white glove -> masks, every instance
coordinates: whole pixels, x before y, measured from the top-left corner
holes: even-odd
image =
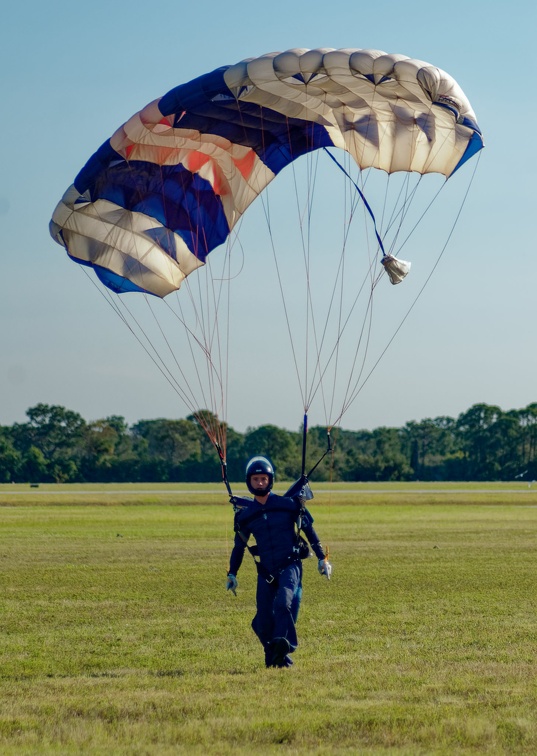
[[[326,576],[327,579],[330,580],[332,572],[332,566],[326,557],[325,559],[319,559],[318,564],[318,569],[321,576]]]
[[[227,576],[226,590],[231,590],[236,597],[236,590],[238,586],[238,582],[236,576],[230,573]]]

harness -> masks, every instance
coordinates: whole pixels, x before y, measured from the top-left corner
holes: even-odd
[[[282,566],[277,572],[281,572],[287,564],[295,561],[304,559],[310,557],[309,547],[306,540],[300,534],[302,527],[302,523],[305,511],[304,499],[300,499],[300,508],[296,522],[297,529],[296,534],[296,543],[291,552]],[[269,584],[273,583],[276,578],[261,562],[259,556],[259,552],[257,544],[250,546],[248,543],[248,537],[244,534],[239,526],[236,515],[234,528],[236,532],[242,540],[253,559],[256,566],[257,573]],[[249,525],[254,521],[265,515],[265,512],[258,510],[245,518],[241,525],[243,528]],[[269,511],[274,512],[289,512],[288,508],[275,506]],[[236,500],[233,503],[237,513],[242,508],[237,497],[232,497]]]

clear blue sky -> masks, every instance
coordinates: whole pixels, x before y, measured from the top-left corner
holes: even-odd
[[[63,405],[92,420],[119,413],[131,423],[143,418],[182,417],[188,412],[80,271],[48,235],[48,223],[55,205],[89,156],[133,113],[174,86],[217,67],[271,51],[295,47],[376,48],[426,60],[446,70],[459,82],[473,105],[487,144],[454,237],[431,281],[370,382],[341,423],[351,429],[402,425],[408,421],[443,415],[456,416],[476,402],[495,403],[507,411],[537,401],[537,370],[535,270],[535,194],[533,176],[537,166],[533,130],[537,108],[533,91],[536,12],[534,1],[521,2],[373,3],[272,2],[268,4],[237,2],[184,3],[168,0],[76,3],[59,0],[44,2],[12,3],[3,13],[0,51],[2,86],[2,122],[0,190],[0,289],[0,425],[24,421],[26,409],[40,402]],[[230,402],[228,422],[240,431],[269,421],[296,430],[303,414],[298,395],[262,379],[262,357],[255,378],[248,370],[248,345],[238,354],[233,377],[241,390]],[[272,369],[286,374],[283,358]],[[279,353],[271,340],[267,347],[273,357]]]

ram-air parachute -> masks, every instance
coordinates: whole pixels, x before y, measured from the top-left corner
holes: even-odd
[[[396,236],[414,190],[405,189],[395,202],[392,218],[380,225],[376,208],[369,202],[365,179],[370,171],[409,175],[440,174],[447,178],[483,147],[482,137],[468,99],[453,78],[435,66],[405,56],[373,50],[323,48],[314,50],[297,49],[265,55],[220,68],[175,88],[134,115],[90,158],[54,211],[49,232],[74,261],[93,268],[100,280],[113,292],[137,292],[165,297],[180,288],[188,276],[214,258],[213,250],[226,244],[229,252],[233,232],[246,210],[284,168],[303,156],[328,152],[350,182],[369,224],[373,243],[393,282],[401,280],[409,266],[397,260]],[[184,325],[195,348],[204,353],[213,385],[224,383],[221,345],[215,354],[220,294],[213,294],[211,315],[196,313],[194,325]],[[328,348],[321,327],[316,329],[316,345],[328,350],[327,362],[335,363],[341,333]],[[316,376],[304,401],[305,407],[327,370],[317,354],[310,376]],[[329,260],[330,249],[322,253],[325,271],[341,269],[341,257]],[[387,249],[388,229],[396,225],[398,230]],[[340,328],[347,327],[347,315],[339,313]],[[195,333],[202,320],[206,323],[204,336]],[[353,160],[343,165],[339,156],[347,153]],[[182,372],[184,353],[175,358]],[[192,409],[199,400],[193,396],[187,400]],[[227,278],[221,269],[217,281]],[[213,408],[222,412],[217,401]]]

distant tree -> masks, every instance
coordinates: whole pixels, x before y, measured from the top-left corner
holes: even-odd
[[[138,470],[137,458],[133,451],[132,439],[128,431],[128,426],[123,417],[116,415],[88,423],[84,429],[83,440],[83,452],[79,467],[80,472],[84,480],[98,482],[137,480]]]
[[[465,479],[472,480],[498,480],[501,476],[501,465],[498,453],[498,447],[502,440],[498,435],[500,428],[498,421],[502,414],[502,410],[496,406],[480,403],[473,406],[458,417],[456,425],[458,438],[465,462]]]
[[[20,454],[16,449],[13,443],[11,432],[9,428],[0,427],[0,482],[13,482],[18,480],[21,470],[22,459]]]
[[[132,431],[135,437],[143,438],[145,442],[140,460],[143,480],[192,480],[191,475],[202,459],[202,431],[198,425],[188,420],[172,420],[158,419],[140,421],[133,426]]]
[[[308,431],[306,440],[307,444],[306,467],[306,474],[314,468],[311,479],[315,481],[338,480],[338,440],[340,429],[336,428],[330,429],[330,443],[331,451],[327,453],[329,441],[327,426],[312,426]],[[302,428],[298,435],[299,458],[301,463],[302,453],[301,445],[302,441]]]
[[[27,410],[28,423],[22,424],[14,424],[13,429],[14,444],[23,457],[30,455],[25,469],[34,469],[33,475],[37,474],[35,451],[30,454],[31,449],[40,451],[44,462],[44,470],[40,461],[38,466],[41,471],[42,480],[53,480],[57,483],[78,480],[78,465],[83,452],[82,439],[86,423],[79,414],[56,405],[39,404]]]
[[[443,416],[418,422],[407,422],[402,430],[403,450],[412,470],[412,478],[419,480],[442,480],[445,475],[445,461],[451,457],[457,450],[455,421],[451,418]]]
[[[226,455],[227,463],[227,473],[229,481],[243,481],[247,459],[247,455],[244,449],[244,434],[238,432],[229,426],[227,429]]]
[[[30,446],[27,450],[23,458],[21,468],[21,480],[25,482],[37,483],[50,480],[51,474],[47,461],[42,451],[38,448],[34,446]]]
[[[215,448],[216,442],[227,462],[228,481],[243,481],[246,462],[256,454],[266,455],[275,465],[279,480],[293,480],[300,474],[302,466],[302,430],[291,432],[270,424],[248,429],[245,434],[238,433],[206,409],[179,420],[142,420],[129,428],[123,417],[114,415],[88,423],[77,413],[55,405],[38,404],[27,411],[28,422],[0,428],[0,482],[140,481],[220,481],[222,476],[220,457]],[[339,428],[331,429],[331,451],[327,456],[327,428],[320,426],[310,428],[307,435],[306,473],[313,469],[313,480],[341,480],[374,481],[419,479],[424,480],[501,480],[537,478],[537,402],[521,410],[502,411],[498,406],[476,404],[457,418],[441,417],[408,423],[402,428],[379,427],[373,430],[350,431]]]
[[[501,480],[513,480],[522,469],[523,462],[521,438],[523,435],[520,423],[520,417],[518,411],[512,410],[499,415],[491,431],[491,455],[494,455],[494,462],[497,473],[497,478]]]
[[[402,449],[402,435],[398,428],[381,427],[371,431],[345,432],[342,436],[341,443],[344,460],[340,467],[342,479],[360,481],[373,481],[406,480],[411,478],[412,472],[409,462]]]
[[[537,403],[532,403],[525,408],[519,411],[518,414],[520,429],[520,454],[519,456],[520,468],[515,475],[528,480],[533,480],[537,479]]]

